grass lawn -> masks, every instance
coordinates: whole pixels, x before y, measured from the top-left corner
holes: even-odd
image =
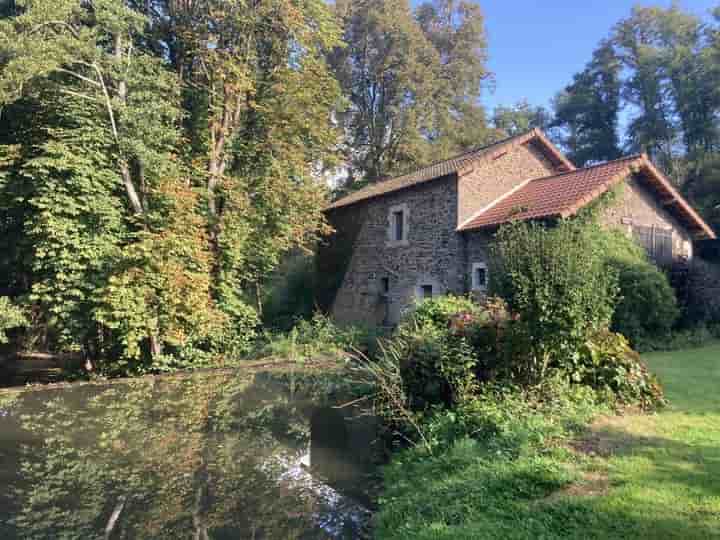
[[[609,488],[606,494],[596,498],[591,503],[597,512],[621,515],[631,528],[625,535],[634,538],[691,539],[720,538],[720,344],[699,349],[647,355],[645,359],[664,385],[671,406],[655,415],[631,415],[619,418],[597,420],[591,428],[600,451],[596,463],[600,473],[608,477]]]
[[[655,415],[631,414],[622,417],[600,416],[581,437],[569,435],[565,442],[536,446],[511,458],[494,456],[487,444],[462,439],[441,455],[430,458],[412,451],[399,455],[386,471],[386,489],[378,517],[376,537],[386,539],[546,539],[559,538],[636,539],[720,539],[720,344],[699,349],[647,355],[646,360],[664,385],[671,405]],[[519,421],[513,436],[523,436],[553,419],[546,417]]]

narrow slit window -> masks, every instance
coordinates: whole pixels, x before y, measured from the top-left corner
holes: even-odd
[[[431,299],[433,296],[433,286],[431,285],[424,285],[421,287],[422,293],[422,298],[425,299]]]
[[[390,290],[390,279],[387,277],[383,277],[381,281],[381,290],[384,295],[385,295],[389,294]]]
[[[396,241],[402,241],[404,238],[404,211],[394,211],[393,214],[393,239]]]

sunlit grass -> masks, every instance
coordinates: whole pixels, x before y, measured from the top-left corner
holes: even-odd
[[[409,539],[513,538],[518,539],[592,538],[601,539],[720,539],[720,343],[700,349],[647,355],[646,360],[665,386],[670,405],[659,413],[599,417],[567,452],[560,447],[512,461],[488,459],[481,445],[464,440],[439,457],[419,459],[411,454],[404,456],[387,471],[387,492],[380,508],[378,538]]]
[[[646,361],[663,382],[670,406],[655,415],[630,415],[593,425],[599,436],[616,441],[616,448],[605,460],[606,471],[611,485],[609,492],[592,503],[597,512],[621,513],[633,527],[626,532],[629,538],[720,538],[720,344],[699,349],[647,355]]]

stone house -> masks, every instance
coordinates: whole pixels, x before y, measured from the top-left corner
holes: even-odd
[[[451,293],[485,292],[488,282],[489,244],[499,225],[515,220],[551,220],[570,217],[614,186],[625,184],[614,204],[603,211],[601,220],[606,226],[619,227],[636,237],[658,263],[667,264],[678,258],[692,259],[694,240],[715,238],[714,232],[643,154],[598,165],[577,169],[538,129],[422,168],[412,173],[373,184],[336,201],[326,209],[326,216],[336,232],[321,246],[318,255],[318,269],[321,281],[320,304],[339,322],[394,325],[416,299]]]

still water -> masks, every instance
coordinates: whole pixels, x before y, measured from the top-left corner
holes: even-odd
[[[178,378],[143,379],[103,386],[92,385],[0,395],[0,538],[79,539],[327,539],[364,538],[370,517],[367,482],[372,476],[373,421],[321,403],[309,392],[262,374],[247,376],[229,372]]]

